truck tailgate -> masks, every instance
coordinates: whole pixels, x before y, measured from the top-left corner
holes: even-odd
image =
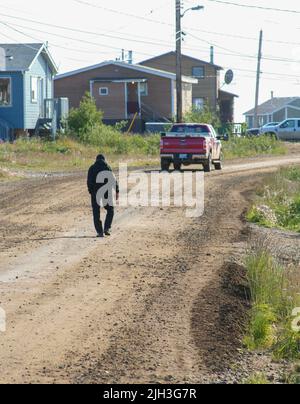
[[[169,137],[163,137],[161,143],[161,153],[164,154],[205,154],[206,150],[206,141],[205,137],[181,137],[177,136],[172,137],[168,136]]]

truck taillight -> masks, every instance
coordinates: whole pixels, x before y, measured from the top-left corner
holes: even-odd
[[[163,140],[161,138],[160,145],[161,150],[162,149],[164,144]]]

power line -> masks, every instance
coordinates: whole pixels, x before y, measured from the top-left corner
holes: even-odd
[[[111,52],[95,51],[88,51],[84,49],[74,48],[67,46],[59,45],[48,41],[49,45],[53,46],[54,47],[66,50],[89,54],[108,54]],[[15,28],[6,22],[0,21],[0,25],[1,24],[14,31],[20,34],[36,41],[40,41],[40,39],[26,33]],[[37,30],[40,32],[46,33],[45,31]],[[2,33],[1,33],[2,35],[4,34]]]
[[[72,0],[77,3],[85,5],[91,7],[104,10],[113,13],[141,20],[151,22],[158,23],[164,25],[170,26],[174,26],[174,25],[169,23],[155,20],[151,18],[147,18],[147,17],[134,14],[118,10],[113,9],[103,6],[97,4],[97,5],[88,2],[83,0]]]
[[[105,44],[96,43],[88,40],[85,40],[51,32],[30,27],[26,27],[22,25],[14,23],[13,24],[1,21],[2,23],[15,30],[12,25],[26,29],[54,36],[61,38],[83,43],[99,47],[103,47],[119,51],[121,47],[112,46]],[[225,50],[230,53],[218,52],[226,56],[237,57],[241,57],[251,59],[256,59],[256,55],[250,55],[237,52],[219,45],[210,41],[198,37],[194,35],[189,33],[189,35],[195,39],[213,46],[222,50]],[[278,58],[274,56],[270,55],[269,57],[268,55],[263,57],[263,59],[272,61],[288,63],[299,63],[300,61],[291,59],[283,58]],[[169,47],[173,45],[165,42],[154,42],[140,41],[143,43],[151,44],[156,46],[160,46]],[[61,27],[56,25],[54,25],[56,29],[57,28],[65,29],[69,31],[77,32],[78,30],[74,28]],[[200,48],[185,47],[188,50],[199,50]],[[149,56],[149,53],[141,52],[136,52],[142,55]],[[31,20],[29,21],[38,24],[44,24],[37,21]],[[29,35],[23,32],[19,31],[21,34],[29,36]],[[129,38],[120,38],[126,40],[132,40]],[[18,17],[11,17],[13,18],[22,19],[24,18]],[[81,30],[79,31],[86,33],[91,33]],[[102,34],[98,33],[97,35],[101,36]],[[46,24],[52,26],[54,24]],[[104,52],[99,52],[100,53],[106,53]],[[60,45],[57,46],[61,47]]]
[[[229,1],[217,0],[206,0],[208,1],[221,4],[226,5],[236,6],[246,8],[258,9],[268,11],[272,11],[288,13],[296,14],[300,14],[300,10],[283,9],[279,8],[269,7],[254,5],[245,4],[237,3]]]
[[[40,30],[30,27],[25,27],[14,23],[15,26],[18,26],[23,28],[40,32],[66,39],[87,44],[104,47],[116,50],[119,50],[119,47],[115,47],[107,45],[79,39],[52,33],[44,30]],[[189,35],[195,38],[210,45],[213,45],[218,48],[228,51],[230,53],[224,53],[218,52],[221,54],[237,57],[241,57],[254,59],[257,56],[251,55],[243,54],[221,46],[191,34]],[[37,24],[46,25],[53,27],[62,29],[66,29],[69,31],[79,32],[91,34],[91,32],[87,31],[80,30],[67,27],[62,27],[57,25],[51,24],[46,24],[36,21],[25,18],[12,16],[4,14],[8,17],[32,22]],[[278,58],[273,56],[265,57],[263,59],[280,62],[295,63],[299,63],[299,60],[285,59]],[[6,22],[1,23],[21,34],[29,37],[35,39],[35,38],[25,33],[14,28]],[[60,45],[53,44],[53,46],[58,47],[68,50],[80,51],[77,49],[68,47],[64,47]],[[150,42],[154,45],[166,46],[170,47],[168,43],[160,42],[161,43]],[[149,53],[137,52],[139,54],[149,56],[156,56],[154,55],[150,55]],[[201,48],[188,48],[194,50],[198,50]],[[117,37],[118,39],[129,40],[129,39]],[[95,34],[100,36],[104,34],[99,33]],[[143,43],[149,43],[146,41],[140,41]],[[93,53],[88,51],[83,52],[86,53]],[[99,52],[96,53],[109,53],[107,52]],[[283,75],[282,75],[282,77],[288,77]]]
[[[18,33],[28,37],[34,40],[40,40],[35,37],[17,29],[5,22],[0,22],[0,23],[4,25]],[[264,72],[264,74],[273,75],[281,77],[292,78],[299,78],[299,75],[289,75],[281,73],[269,72]],[[64,49],[69,50],[73,50],[81,52],[82,51],[74,48],[66,47],[54,44],[51,42],[49,42],[50,45]],[[255,73],[255,70],[234,68],[237,71]],[[47,33],[47,31],[37,29],[21,26],[22,27],[32,30],[44,33]],[[160,63],[160,65],[167,68],[174,67],[173,65],[164,63]],[[103,53],[107,53],[109,52],[89,51],[85,51],[85,53],[91,53],[96,54]],[[148,53],[136,52],[144,55],[152,57],[157,55],[150,54]],[[88,41],[84,41],[85,44],[87,42],[97,46],[101,46],[101,44]],[[85,60],[72,58],[67,59],[83,62]],[[72,39],[70,40],[78,41],[78,39],[63,36],[63,38]],[[48,34],[61,37],[61,35],[52,33],[49,33]],[[205,76],[208,78],[214,78],[218,76]],[[225,54],[232,56],[239,56],[241,55]],[[17,24],[13,24],[16,26],[20,26]],[[11,36],[7,38],[12,39]],[[2,33],[3,37],[5,35]],[[15,39],[12,40],[16,41]],[[120,48],[113,48],[116,49]]]
[[[53,28],[86,34],[99,36],[128,41],[151,45],[155,46],[159,45],[170,46],[166,43],[134,39],[130,38],[123,38],[119,36],[110,35],[103,33],[97,33],[70,27],[60,26],[55,24],[51,24],[30,19],[22,17],[7,15],[9,14],[0,13],[0,14],[6,17],[25,21],[41,25],[45,25]],[[194,35],[190,34],[194,38],[201,41],[227,51],[231,53],[230,54],[248,58],[256,58],[256,55],[249,55],[243,54],[221,46],[217,44],[214,44],[210,41],[198,37]],[[300,62],[290,59],[286,59],[276,58],[274,55],[264,59],[271,60],[289,62]],[[109,46],[103,43],[101,46],[113,49],[120,49],[118,48]],[[72,38],[60,35],[62,37],[66,39],[72,39]],[[89,41],[83,41],[86,43],[92,43]],[[197,50],[194,48],[188,48],[192,50]],[[82,41],[84,40],[75,39],[78,41]],[[159,22],[154,20],[152,21]],[[25,28],[32,29],[27,27]],[[47,33],[46,31],[43,32]]]
[[[263,74],[283,76],[289,78],[293,83],[296,81],[291,79],[295,78],[299,78],[300,80],[300,76],[286,75],[278,73],[264,72]],[[241,69],[237,68],[234,70],[244,72],[255,73],[255,70],[245,69]],[[87,60],[79,59],[75,58],[65,57],[66,59],[75,61],[80,62],[87,62]],[[17,42],[16,39],[1,32],[1,35],[6,38],[15,42]],[[264,77],[264,80],[278,81],[282,81],[282,79],[276,78],[274,78]],[[254,76],[240,74],[239,77],[247,78],[251,78],[252,79],[256,77]],[[29,44],[23,44],[27,47],[34,50],[38,50],[38,49]],[[161,66],[164,66],[170,68],[170,67],[174,67],[174,65],[160,63]],[[208,75],[210,76],[206,76],[206,78],[216,78],[220,76],[215,75]],[[155,56],[157,55],[147,54],[147,56]]]

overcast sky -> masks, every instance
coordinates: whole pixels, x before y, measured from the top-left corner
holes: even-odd
[[[135,63],[148,58],[175,49],[175,0],[154,0],[150,1],[132,0],[48,0],[0,0],[0,42],[49,42],[50,50],[59,68],[60,73],[120,57],[122,48],[133,50]],[[230,86],[225,85],[222,89],[238,94],[240,98],[236,101],[236,121],[244,121],[242,113],[254,106],[256,58],[258,50],[259,29],[263,29],[264,35],[262,71],[260,102],[269,99],[272,90],[276,96],[300,96],[300,4],[295,0],[231,0],[231,2],[245,5],[282,8],[299,12],[294,13],[257,9],[224,4],[210,0],[183,0],[184,9],[199,4],[206,6],[204,10],[187,13],[183,20],[183,28],[186,34],[183,46],[184,53],[208,61],[210,45],[215,45],[215,63],[223,66],[225,70],[231,68],[235,73],[235,79]]]

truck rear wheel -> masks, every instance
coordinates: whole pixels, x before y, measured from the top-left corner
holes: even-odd
[[[169,171],[170,165],[170,161],[163,159],[161,159],[161,170],[164,171]]]
[[[181,165],[183,165],[179,162],[175,162],[174,164],[174,168],[176,171],[180,171],[181,169]]]
[[[215,162],[214,163],[215,170],[222,170],[223,166],[223,154],[221,154],[220,159],[219,161]]]
[[[212,170],[212,155],[210,154],[206,163],[204,165],[203,163],[204,171],[205,172],[211,172]]]

